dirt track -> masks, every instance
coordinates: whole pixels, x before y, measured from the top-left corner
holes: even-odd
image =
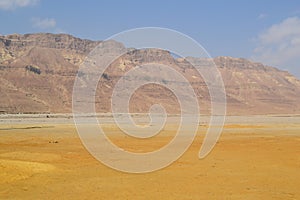
[[[266,117],[264,121],[260,119],[252,121],[245,117],[240,119],[240,124],[235,119],[226,124],[221,138],[209,156],[202,160],[198,160],[198,154],[203,138],[202,132],[206,126],[201,127],[198,135],[191,147],[182,157],[170,166],[155,172],[144,174],[131,174],[119,172],[105,166],[92,157],[82,145],[74,126],[69,124],[56,124],[52,123],[46,124],[9,124],[1,123],[0,128],[0,199],[300,199],[300,122],[299,117],[285,117],[281,119]],[[169,126],[156,138],[146,140],[143,145],[139,145],[138,140],[132,140],[126,136],[113,135],[110,139],[123,148],[133,151],[146,151],[156,149],[171,140],[173,131]],[[105,126],[106,130],[118,130],[113,125],[109,124]]]

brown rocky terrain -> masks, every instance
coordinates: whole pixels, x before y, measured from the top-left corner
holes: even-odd
[[[65,34],[27,34],[23,35],[13,34],[15,35],[0,36],[0,112],[5,113],[61,113],[72,112],[72,90],[78,68],[90,51],[96,47],[100,42],[76,38]],[[254,63],[245,59],[226,57],[216,57],[214,61],[221,73],[225,85],[227,100],[227,114],[278,114],[287,113],[291,114],[300,113],[300,81],[287,72],[258,63]],[[97,88],[96,103],[97,112],[110,112],[110,99],[113,86],[123,74],[137,65],[148,61],[158,61],[173,67],[190,81],[199,99],[201,109],[203,113],[209,113],[210,107],[207,89],[202,79],[185,59],[172,57],[169,52],[156,50],[134,50],[115,61],[109,68],[101,80],[101,87]],[[158,102],[164,105],[168,112],[178,112],[179,105],[173,93],[164,87],[156,85],[144,85],[132,96],[131,112],[146,112],[151,105]],[[122,44],[115,42],[116,46]]]

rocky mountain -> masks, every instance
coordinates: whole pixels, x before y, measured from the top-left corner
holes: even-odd
[[[61,113],[72,112],[72,94],[74,82],[79,66],[90,52],[101,42],[81,39],[65,34],[29,34],[21,35],[15,34],[0,37],[0,113]],[[227,100],[227,114],[280,114],[287,113],[291,114],[300,113],[300,81],[287,72],[258,63],[254,63],[245,59],[226,57],[216,57],[214,61],[222,75],[225,85]],[[101,79],[96,94],[96,112],[111,112],[111,96],[114,86],[122,75],[139,64],[159,58],[160,63],[171,66],[185,77],[191,84],[198,98],[202,114],[210,112],[209,94],[202,78],[184,58],[174,58],[169,52],[160,50],[133,50],[112,63]],[[130,111],[135,112],[147,112],[153,103],[161,103],[169,113],[175,113],[179,111],[179,105],[174,94],[164,87],[153,84],[148,84],[138,89],[131,98]],[[117,46],[123,45],[115,42]]]

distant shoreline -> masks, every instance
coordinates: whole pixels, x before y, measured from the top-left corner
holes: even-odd
[[[0,114],[0,124],[4,125],[17,124],[75,124],[74,118],[72,113],[64,113],[59,114]],[[267,124],[265,123],[274,124],[300,124],[300,114],[279,114],[277,115],[234,115],[226,116],[225,120],[225,124]],[[91,119],[94,117],[96,117],[100,124],[114,124],[115,122],[112,113],[99,113],[95,114],[87,114],[79,116],[87,123],[89,123],[89,118]],[[149,123],[149,118],[148,114],[144,113],[133,113],[132,117],[144,123]],[[170,123],[180,123],[180,115],[168,115],[168,119]],[[200,115],[200,124],[209,124],[210,119],[210,115]]]

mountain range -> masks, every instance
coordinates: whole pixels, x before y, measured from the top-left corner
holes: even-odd
[[[0,113],[72,113],[72,94],[74,82],[79,67],[86,57],[102,41],[95,41],[77,38],[66,34],[39,33],[22,35],[18,34],[0,36]],[[212,58],[222,76],[225,86],[227,102],[227,114],[232,115],[275,114],[300,114],[300,81],[294,76],[285,71],[241,58],[221,57]],[[95,105],[97,112],[111,112],[111,97],[114,86],[123,74],[140,64],[149,61],[153,62],[158,57],[160,63],[169,65],[182,74],[191,84],[198,98],[201,113],[210,114],[210,97],[204,81],[194,68],[183,58],[177,58],[167,51],[151,49],[149,50],[134,50],[122,56],[113,62],[102,77],[96,92]],[[178,113],[180,106],[174,94],[168,88],[154,84],[148,84],[138,89],[131,98],[130,112],[147,112],[153,103],[161,103],[169,113]],[[114,45],[122,45],[116,41]]]

